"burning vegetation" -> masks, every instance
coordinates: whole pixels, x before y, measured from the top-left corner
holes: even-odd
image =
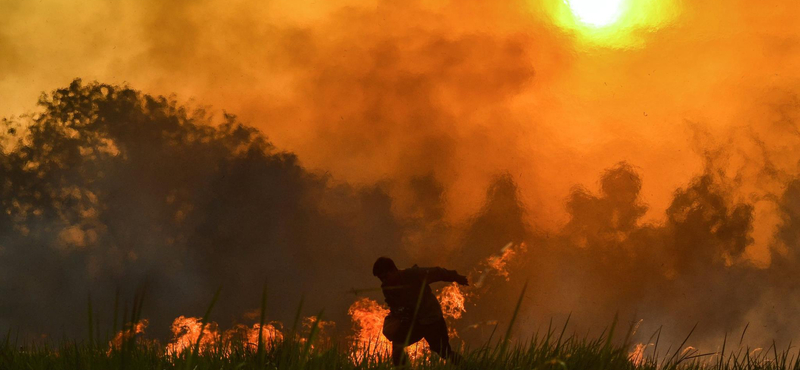
[[[361,361],[369,357],[386,358],[391,354],[392,344],[382,333],[384,321],[390,310],[384,305],[369,298],[361,298],[352,304],[348,310],[350,316],[353,323],[354,334],[352,338],[352,347],[351,351],[354,361]],[[458,284],[454,283],[443,288],[437,297],[441,305],[445,319],[450,320],[460,319],[462,314],[465,310],[465,297]],[[406,348],[408,354],[412,361],[418,359],[429,350],[427,343],[421,341]],[[456,330],[451,328],[450,337],[458,336]]]
[[[202,318],[179,316],[172,323],[170,328],[172,335],[164,350],[167,356],[179,356],[186,351],[192,351],[196,346],[199,353],[217,352],[227,354],[231,353],[231,346],[241,345],[246,350],[258,350],[258,344],[269,350],[284,340],[283,325],[277,322],[272,322],[262,325],[257,323],[249,326],[239,324],[222,332],[216,322],[203,323]],[[347,309],[353,326],[353,334],[349,339],[350,358],[355,363],[386,358],[391,354],[392,343],[382,334],[384,320],[389,313],[389,308],[372,299],[364,297],[357,300]],[[436,297],[440,303],[444,318],[452,323],[460,319],[466,310],[467,299],[471,294],[455,282],[441,288]],[[331,321],[321,320],[315,316],[302,319],[303,331],[295,334],[297,343],[306,343],[312,336],[315,343],[309,343],[310,346],[321,345],[327,347],[331,346],[331,337],[327,334],[336,324]],[[525,251],[525,245],[514,246],[509,244],[501,249],[499,256],[491,256],[482,265],[494,270],[496,275],[508,278],[508,272],[505,268],[517,251]],[[109,356],[115,350],[119,350],[126,341],[137,340],[141,341],[149,322],[145,319],[120,331],[109,344]],[[422,341],[406,348],[409,356],[414,362],[426,355],[431,350],[426,342]],[[450,327],[450,337],[458,337],[457,329]],[[488,270],[480,272],[482,277],[487,276]],[[253,318],[253,312],[245,315]],[[151,341],[150,346],[157,342]]]
[[[250,326],[239,324],[230,329],[222,331],[217,323],[212,321],[205,323],[198,317],[178,316],[170,326],[171,338],[163,350],[166,355],[172,357],[180,356],[196,347],[199,354],[214,353],[231,354],[233,346],[240,346],[246,351],[259,350],[259,344],[268,351],[286,339],[280,322],[271,322],[263,325],[257,323]],[[384,305],[372,299],[364,297],[356,300],[347,311],[353,326],[353,333],[348,340],[350,359],[355,364],[388,358],[391,353],[392,344],[382,333],[384,321],[390,310]],[[442,287],[435,295],[441,306],[444,318],[452,324],[459,320],[466,311],[466,304],[469,297],[474,296],[467,287],[461,287],[455,282]],[[335,325],[333,321],[320,320],[316,315],[302,319],[303,331],[296,333],[293,340],[301,344],[307,343],[312,348],[318,345],[330,347],[332,343],[329,332]],[[480,274],[484,278],[491,273],[507,279],[509,274],[505,267],[517,253],[526,251],[525,245],[513,245],[509,243],[501,249],[498,255],[490,256],[481,266],[488,268],[482,271],[474,270],[473,274]],[[129,342],[145,343],[143,337],[149,322],[145,318],[132,325],[128,324],[124,329],[117,333],[109,345],[108,354],[121,350],[124,343]],[[416,361],[427,355],[430,351],[428,344],[424,340],[405,348],[412,361]],[[451,326],[449,337],[458,337],[457,330]],[[255,312],[248,312],[244,316],[253,317],[257,316]],[[150,340],[147,345],[158,346],[156,341]]]
[[[118,332],[108,344],[108,352],[109,356],[114,351],[122,350],[123,343],[132,342],[142,345],[146,340],[142,338],[149,323],[147,319],[143,319],[133,324],[130,323],[126,324],[127,327]]]

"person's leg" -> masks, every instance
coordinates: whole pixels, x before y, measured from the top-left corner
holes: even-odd
[[[406,364],[409,362],[408,357],[405,352],[405,347],[402,342],[392,342],[392,361],[394,366],[401,366]]]
[[[448,329],[445,321],[443,320],[427,325],[424,329],[424,338],[428,343],[431,350],[443,358],[453,362],[458,364],[461,360],[461,356],[454,352],[451,347],[449,341]]]
[[[395,366],[402,366],[411,363],[405,350],[406,346],[410,346],[423,339],[423,332],[419,326],[415,326],[412,331],[413,332],[409,334],[410,326],[403,326],[402,336],[398,336],[388,339],[392,340],[392,361]],[[405,342],[408,338],[408,343]]]

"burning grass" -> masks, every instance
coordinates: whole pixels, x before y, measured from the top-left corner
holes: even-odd
[[[135,336],[122,338],[122,342],[94,343],[65,340],[57,344],[20,345],[7,337],[0,345],[0,368],[7,369],[199,369],[388,369],[393,368],[386,356],[376,351],[355,355],[357,348],[338,343],[309,347],[307,341],[316,341],[313,335],[303,338],[285,337],[259,349],[241,338],[221,336],[217,344],[195,354],[190,351],[173,352],[153,341],[134,340]],[[797,351],[779,351],[774,349],[759,351],[743,348],[723,353],[700,354],[688,347],[659,354],[650,345],[617,343],[606,336],[598,338],[561,337],[557,331],[553,330],[523,342],[505,343],[501,340],[473,349],[459,349],[464,355],[464,362],[457,367],[443,362],[426,351],[422,351],[411,367],[417,369],[630,369],[720,369],[800,369]]]
[[[119,332],[111,331],[106,340],[97,340],[92,334],[85,342],[63,338],[60,342],[20,342],[9,334],[0,341],[0,369],[198,369],[391,369],[391,344],[382,334],[383,321],[390,311],[385,306],[369,298],[358,298],[349,308],[353,332],[345,338],[334,339],[328,333],[335,323],[321,319],[322,315],[302,318],[299,313],[290,329],[285,329],[280,322],[266,322],[266,286],[260,310],[248,313],[250,319],[260,319],[252,325],[239,324],[224,331],[209,318],[220,291],[215,295],[203,318],[178,316],[171,325],[171,336],[165,344],[145,336],[149,321],[141,317],[141,296],[134,297],[134,308]],[[774,345],[768,349],[741,347],[726,350],[724,342],[719,352],[703,353],[684,343],[661,352],[657,343],[630,343],[628,339],[638,328],[640,321],[630,327],[624,340],[615,335],[616,321],[598,338],[565,336],[563,331],[550,328],[523,341],[513,339],[512,332],[525,291],[524,287],[513,313],[508,321],[489,321],[473,325],[488,324],[505,329],[505,334],[475,348],[461,347],[455,349],[463,355],[464,361],[457,365],[446,363],[431,353],[426,343],[422,341],[407,348],[413,369],[549,369],[678,370],[709,369],[713,370],[744,369],[800,369],[800,350],[789,348],[780,352]],[[518,253],[525,251],[525,244],[513,245],[509,243],[496,255],[492,256],[477,270],[471,274],[471,280],[478,280],[472,287],[461,287],[455,283],[442,287],[437,294],[444,316],[451,324],[461,319],[466,310],[466,303],[477,295],[485,279],[491,274],[507,278],[507,263]],[[91,299],[88,306],[89,333],[95,334]],[[451,327],[451,338],[459,334]]]
[[[193,369],[198,370],[209,369],[338,369],[343,370],[392,369],[389,353],[390,344],[381,334],[382,319],[388,312],[382,305],[366,298],[356,301],[350,308],[355,334],[344,340],[334,341],[324,333],[333,324],[318,317],[299,318],[292,329],[285,329],[278,323],[265,323],[263,305],[260,322],[250,326],[242,325],[223,331],[208,317],[214,302],[203,318],[178,316],[172,324],[172,337],[166,345],[144,337],[148,322],[135,313],[121,331],[105,341],[90,339],[86,341],[64,339],[59,342],[20,343],[8,334],[0,343],[0,369]],[[684,343],[676,347],[659,351],[658,343],[632,343],[615,335],[616,321],[599,338],[564,336],[564,331],[552,327],[523,341],[512,340],[510,335],[518,313],[519,304],[509,320],[495,324],[506,329],[506,335],[476,348],[455,348],[463,355],[464,361],[457,365],[446,363],[429,351],[423,342],[410,349],[413,369],[543,369],[684,370],[706,369],[713,370],[756,369],[763,370],[800,369],[800,350],[789,348],[782,351],[773,346],[768,349],[741,347],[726,350],[724,343],[719,352],[703,353]],[[453,288],[442,290],[438,296],[441,301],[452,299],[463,304],[463,293]],[[449,318],[454,319],[461,310],[446,309]],[[625,339],[637,329],[631,326]]]

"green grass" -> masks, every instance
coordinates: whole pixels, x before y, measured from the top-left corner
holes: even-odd
[[[137,340],[110,351],[109,347],[96,341],[63,341],[59,343],[18,345],[7,336],[0,347],[0,368],[5,369],[391,369],[391,363],[384,357],[374,354],[353,362],[346,343],[312,347],[307,340],[287,340],[259,350],[253,346],[246,346],[241,343],[228,343],[218,342],[217,346],[200,351],[192,349],[177,355],[168,355],[160,343]],[[411,365],[417,369],[657,369],[800,369],[796,351],[780,351],[772,347],[753,356],[750,349],[744,348],[720,354],[701,354],[679,350],[660,354],[651,346],[643,364],[636,366],[628,360],[630,345],[616,344],[609,335],[593,339],[572,336],[564,337],[562,331],[550,330],[525,342],[508,342],[504,340],[472,349],[461,349],[465,361],[457,366],[443,362],[436,355],[424,356]]]
[[[193,346],[177,354],[167,352],[163,343],[135,336],[132,324],[122,326],[132,334],[117,345],[111,347],[108,336],[102,340],[96,337],[94,314],[90,298],[87,309],[89,338],[81,341],[65,339],[58,341],[21,343],[8,332],[0,341],[0,369],[182,369],[186,370],[219,369],[321,369],[393,369],[386,355],[371,351],[357,360],[347,341],[320,340],[316,322],[305,335],[299,335],[297,331],[302,302],[291,330],[279,342],[268,342],[259,336],[257,343],[245,343],[241,340],[220,339],[211,347],[200,347],[201,335]],[[685,347],[686,341],[665,350],[659,347],[658,332],[651,339],[642,362],[636,365],[628,358],[632,348],[629,333],[634,332],[633,325],[622,338],[615,336],[617,319],[600,336],[593,338],[565,334],[568,321],[560,328],[549,327],[545,333],[539,333],[524,341],[512,340],[512,331],[524,294],[524,287],[503,337],[474,348],[457,348],[464,358],[460,364],[445,363],[434,354],[427,354],[415,360],[409,367],[416,369],[468,369],[473,370],[512,369],[540,370],[552,369],[643,370],[714,369],[718,370],[763,369],[800,369],[800,351],[789,348],[780,351],[775,345],[758,352],[742,346],[741,340],[732,351],[725,338],[719,353],[700,353]],[[124,310],[123,322],[139,322],[144,293],[141,291],[135,296],[132,311]],[[219,294],[217,290],[202,320],[202,326],[206,325]],[[262,294],[260,324],[264,326],[267,297],[266,288]],[[115,311],[113,329],[117,329],[117,315]]]

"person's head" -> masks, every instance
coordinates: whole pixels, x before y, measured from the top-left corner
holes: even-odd
[[[382,280],[384,280],[387,274],[398,270],[393,260],[387,257],[379,257],[376,261],[373,266],[373,275],[377,277]]]

